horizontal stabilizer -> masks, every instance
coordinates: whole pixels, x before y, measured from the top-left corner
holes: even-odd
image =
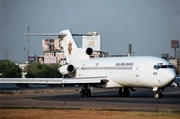
[[[43,33],[39,34],[24,34],[27,36],[66,36],[68,34],[64,33]]]
[[[24,34],[27,36],[66,36],[68,34],[64,33],[40,33],[36,34]],[[93,35],[87,34],[72,34],[72,36],[91,36]]]

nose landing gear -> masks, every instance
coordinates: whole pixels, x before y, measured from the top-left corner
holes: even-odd
[[[159,99],[163,97],[163,96],[162,92],[158,91],[154,92],[154,98]]]
[[[154,98],[159,99],[163,97],[163,95],[161,91],[164,89],[158,89],[158,90],[154,92]]]

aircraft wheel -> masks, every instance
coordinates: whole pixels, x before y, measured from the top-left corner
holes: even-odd
[[[119,97],[123,97],[124,95],[122,88],[120,88],[119,91]]]
[[[83,97],[85,96],[85,90],[83,88],[80,92],[80,96]]]
[[[164,97],[163,96],[162,92],[161,94],[160,92],[160,98]]]
[[[80,96],[82,97],[86,97],[84,96],[88,97],[91,97],[91,90],[89,89],[83,89],[80,91]]]
[[[87,89],[86,97],[87,95],[87,97],[91,97],[91,90],[89,89]]]
[[[125,97],[129,97],[130,95],[130,90],[127,88],[125,88],[124,91],[124,95]]]
[[[130,95],[130,90],[127,88],[120,88],[119,91],[119,97],[129,97]]]
[[[163,94],[161,92],[157,93],[157,91],[154,95],[155,98],[158,99],[159,99],[163,97]]]

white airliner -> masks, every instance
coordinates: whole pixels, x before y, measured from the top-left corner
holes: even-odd
[[[130,90],[134,91],[133,87],[137,87],[150,88],[154,91],[154,98],[162,98],[162,92],[164,88],[173,82],[175,78],[175,71],[172,65],[167,61],[161,58],[157,57],[148,56],[118,57],[93,58],[90,58],[89,55],[91,55],[93,51],[91,48],[78,48],[69,30],[65,30],[60,32],[63,35],[57,35],[62,41],[63,46],[65,55],[69,64],[59,68],[60,73],[65,74],[69,74],[78,84],[78,78],[88,79],[92,79],[92,85],[90,81],[88,83],[84,83],[81,91],[80,92],[81,96],[87,96],[87,97],[91,96],[91,90],[87,87],[89,86],[107,88],[119,88],[119,96],[123,96],[130,97]],[[99,83],[94,83],[94,78],[100,78],[101,82]]]
[[[154,98],[162,98],[163,96],[162,92],[166,86],[170,85],[174,81],[175,77],[175,71],[172,65],[167,61],[163,59],[158,57],[148,56],[143,56],[121,57],[116,57],[94,58],[90,58],[90,56],[93,52],[92,48],[78,48],[71,34],[70,30],[64,30],[59,33],[55,34],[30,34],[37,36],[58,36],[62,40],[62,44],[64,51],[68,64],[60,67],[57,69],[63,74],[69,74],[72,78],[65,79],[67,78],[61,79],[62,80],[57,79],[59,84],[79,84],[83,86],[82,90],[80,92],[81,97],[91,97],[91,91],[90,87],[109,88],[119,88],[119,97],[130,97],[130,90],[135,91],[134,87],[151,88],[154,93]],[[30,82],[35,83],[51,82],[55,82],[56,79],[52,80],[45,80],[41,79],[38,81],[34,81],[34,79],[28,79]],[[19,79],[15,82],[20,82]],[[22,80],[26,83],[28,82]]]

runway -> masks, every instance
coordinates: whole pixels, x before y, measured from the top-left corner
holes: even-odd
[[[155,99],[151,90],[152,89],[139,89],[139,87],[137,91],[131,93],[130,97],[125,98],[125,97],[122,98],[118,96],[118,89],[102,89],[94,88],[92,91],[92,96],[90,97],[86,97],[82,98],[77,91],[74,90],[78,88],[72,87],[66,87],[62,88],[50,88],[24,89],[18,89],[10,90],[12,89],[4,90],[0,90],[0,108],[4,107],[29,108],[58,108],[62,109],[66,108],[73,109],[112,109],[116,110],[133,111],[166,111],[164,112],[180,111],[180,87],[170,87],[166,88],[163,92],[164,97],[161,99]]]

